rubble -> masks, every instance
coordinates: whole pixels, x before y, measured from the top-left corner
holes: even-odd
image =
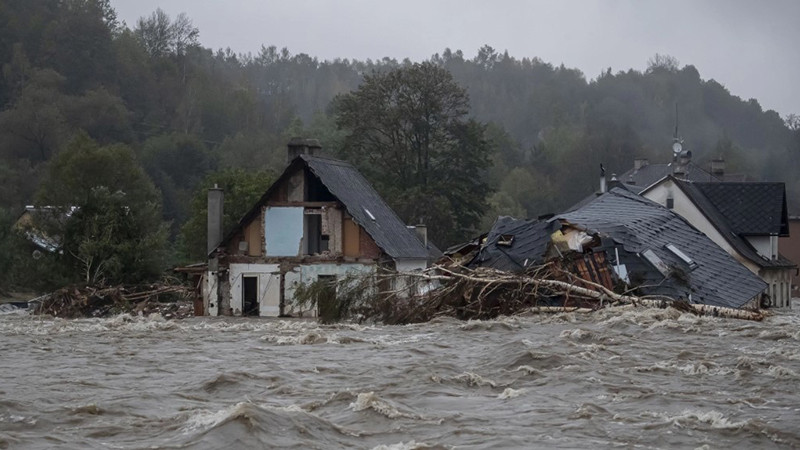
[[[84,287],[72,286],[63,288],[39,298],[34,302],[33,314],[48,315],[65,318],[104,317],[125,313],[147,316],[156,313],[168,319],[179,319],[193,316],[193,303],[188,299],[192,289],[181,285],[155,284],[151,285],[129,287],[121,286],[98,288],[88,286]]]
[[[393,290],[382,289],[349,280],[335,284],[336,301],[340,308],[339,318],[371,320],[388,324],[405,324],[429,321],[444,316],[465,320],[485,320],[504,315],[571,312],[590,313],[606,307],[628,305],[636,307],[663,308],[672,307],[691,314],[761,321],[765,316],[759,311],[692,303],[662,295],[634,295],[629,291],[618,292],[602,284],[581,278],[555,262],[530,267],[523,272],[511,272],[485,267],[448,266],[440,265],[422,271],[383,276],[383,285],[401,285],[403,289]],[[371,292],[375,295],[363,296],[364,292]],[[396,277],[395,282],[387,282]]]

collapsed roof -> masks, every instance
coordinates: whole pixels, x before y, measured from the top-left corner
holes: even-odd
[[[510,271],[521,271],[530,266],[540,264],[554,253],[547,250],[553,245],[553,235],[558,231],[581,230],[598,239],[593,240],[593,247],[582,248],[582,252],[605,252],[618,277],[639,289],[644,295],[663,295],[696,303],[740,309],[767,289],[766,283],[751,272],[684,219],[658,204],[621,188],[615,188],[576,210],[555,217],[547,221],[529,221],[501,218],[495,223],[478,255],[470,263],[474,266],[485,266]]]

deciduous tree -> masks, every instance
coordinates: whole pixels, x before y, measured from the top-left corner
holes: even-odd
[[[354,92],[339,97],[336,105],[337,125],[347,133],[340,152],[361,169],[405,221],[411,223],[421,220],[426,223],[435,242],[446,245],[467,237],[479,223],[488,189],[482,178],[482,173],[489,164],[489,146],[484,138],[485,126],[469,118],[469,100],[465,89],[459,86],[448,71],[432,63],[424,63],[404,66],[384,73],[374,73],[365,77],[363,84]]]

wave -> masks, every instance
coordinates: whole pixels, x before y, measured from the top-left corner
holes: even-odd
[[[349,408],[357,412],[359,411],[372,410],[390,419],[404,418],[415,419],[425,419],[416,414],[410,412],[402,411],[396,406],[381,398],[373,392],[367,392],[365,393],[358,393],[356,400],[349,405]]]
[[[183,448],[199,447],[204,448],[239,448],[308,447],[350,447],[358,445],[359,433],[345,429],[310,413],[295,405],[281,407],[266,405],[259,405],[249,402],[241,402],[217,411],[200,410],[192,413],[187,417],[180,436],[173,439]]]
[[[512,399],[518,397],[527,391],[524,389],[520,389],[506,388],[502,393],[497,396],[498,399]]]

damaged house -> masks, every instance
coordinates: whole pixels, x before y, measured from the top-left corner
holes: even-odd
[[[774,307],[791,307],[791,279],[798,267],[779,252],[779,237],[789,237],[789,220],[784,182],[703,182],[686,180],[670,175],[645,188],[641,195],[671,209],[702,232],[769,285],[769,304]]]
[[[349,163],[321,156],[318,141],[297,139],[291,141],[288,148],[289,164],[278,179],[226,237],[221,235],[223,193],[218,189],[209,191],[209,263],[202,282],[203,315],[246,315],[269,316],[314,314],[313,311],[298,311],[292,301],[295,288],[301,283],[309,283],[322,279],[334,280],[349,274],[377,276],[380,271],[408,272],[427,267],[429,258],[437,256],[435,247],[428,243],[425,226],[407,227],[358,171]]]
[[[473,267],[490,267],[505,271],[520,272],[552,260],[577,277],[610,288],[636,289],[638,295],[663,296],[692,303],[731,308],[758,308],[768,285],[679,215],[656,203],[622,188],[614,188],[575,210],[548,219],[527,221],[503,217],[499,218],[467,265]]]

